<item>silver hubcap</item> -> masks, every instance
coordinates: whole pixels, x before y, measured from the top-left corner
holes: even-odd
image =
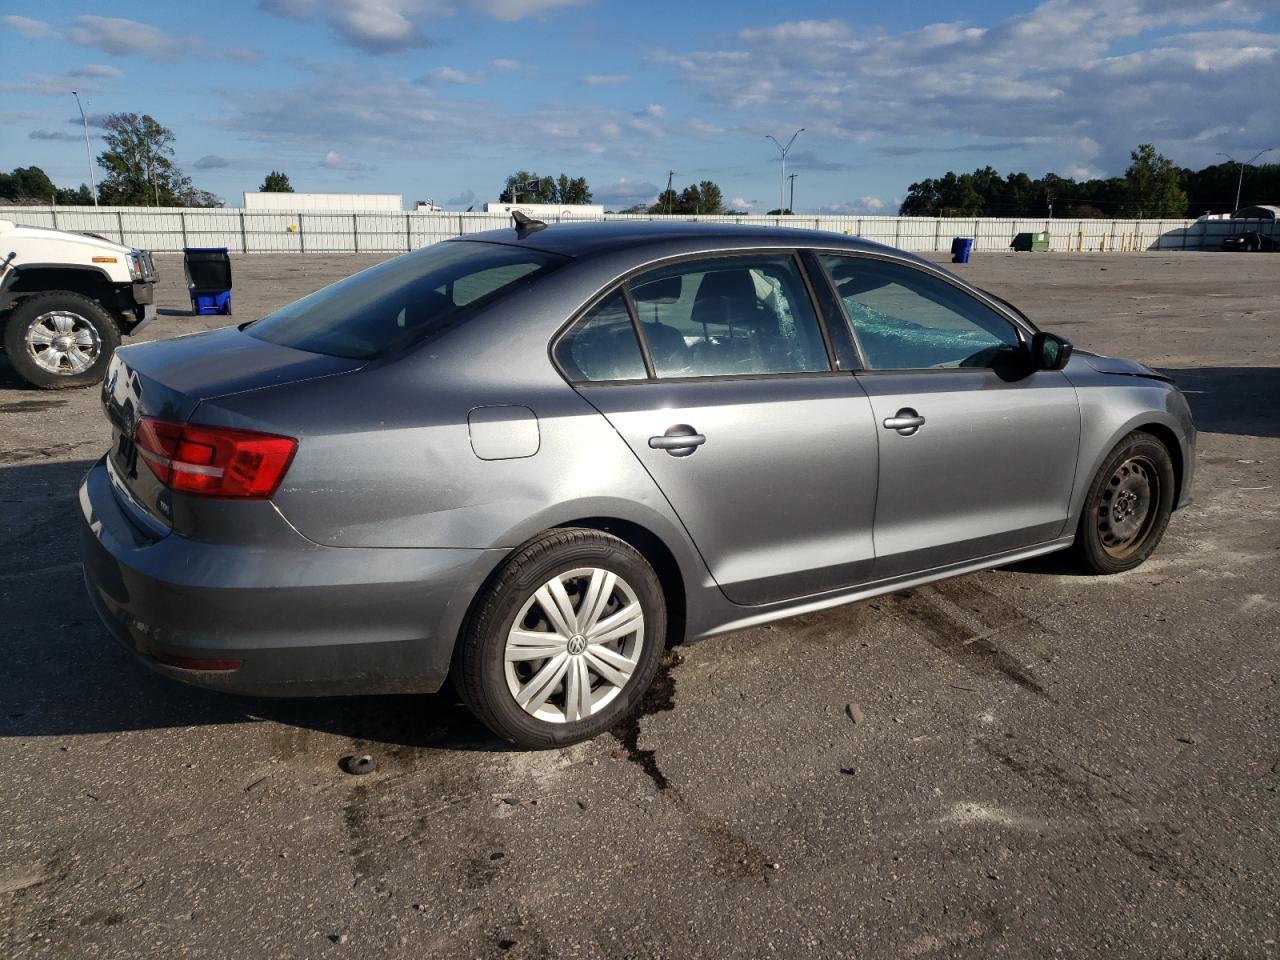
[[[28,353],[38,366],[51,373],[70,376],[82,373],[90,368],[99,357],[101,350],[101,341],[95,328],[83,317],[67,311],[51,311],[37,317],[28,328],[25,338]]]
[[[585,719],[600,711],[619,695],[636,670],[644,640],[643,610],[633,589],[619,576],[600,568],[580,568],[557,575],[535,591],[517,615],[505,645],[505,670],[508,687],[517,704],[530,715],[547,722],[563,723]]]

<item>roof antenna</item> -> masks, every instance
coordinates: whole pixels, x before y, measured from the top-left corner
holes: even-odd
[[[514,221],[518,238],[522,239],[528,235],[546,227],[546,223],[540,220],[534,219],[528,216],[519,210],[514,209],[510,211]]]

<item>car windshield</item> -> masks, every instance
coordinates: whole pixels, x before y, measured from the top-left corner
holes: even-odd
[[[397,258],[337,282],[272,313],[245,329],[259,339],[311,352],[354,358],[371,358],[403,342],[443,329],[477,306],[504,292],[510,292],[567,262],[566,258],[531,249],[472,241],[449,241]]]

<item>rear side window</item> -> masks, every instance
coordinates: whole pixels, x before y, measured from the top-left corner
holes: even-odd
[[[448,241],[387,262],[335,283],[276,311],[246,328],[248,333],[263,340],[311,352],[354,358],[371,358],[400,343],[437,331],[462,318],[468,311],[504,292],[510,293],[567,262],[567,258],[525,248],[470,241]]]
[[[634,380],[645,379],[647,375],[643,358],[627,306],[621,293],[614,293],[589,312],[556,346],[556,358],[571,380],[579,382]]]
[[[680,264],[637,277],[630,285],[642,331],[652,357],[656,375],[661,378],[706,377],[819,372],[831,369],[818,321],[794,258],[782,254],[716,258]]]

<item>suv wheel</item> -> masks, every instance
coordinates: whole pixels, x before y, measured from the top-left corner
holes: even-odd
[[[114,320],[99,303],[83,295],[57,291],[30,296],[22,300],[12,312],[5,327],[4,340],[5,351],[18,374],[31,384],[44,388],[80,387],[97,383],[103,378],[113,353],[120,343],[120,332]]]
[[[651,566],[633,547],[616,537],[594,530],[566,529],[546,534],[518,551],[500,570],[479,599],[454,660],[455,685],[466,704],[495,734],[530,748],[559,747],[589,739],[610,728],[637,705],[656,672],[665,645],[667,621],[663,590]]]

